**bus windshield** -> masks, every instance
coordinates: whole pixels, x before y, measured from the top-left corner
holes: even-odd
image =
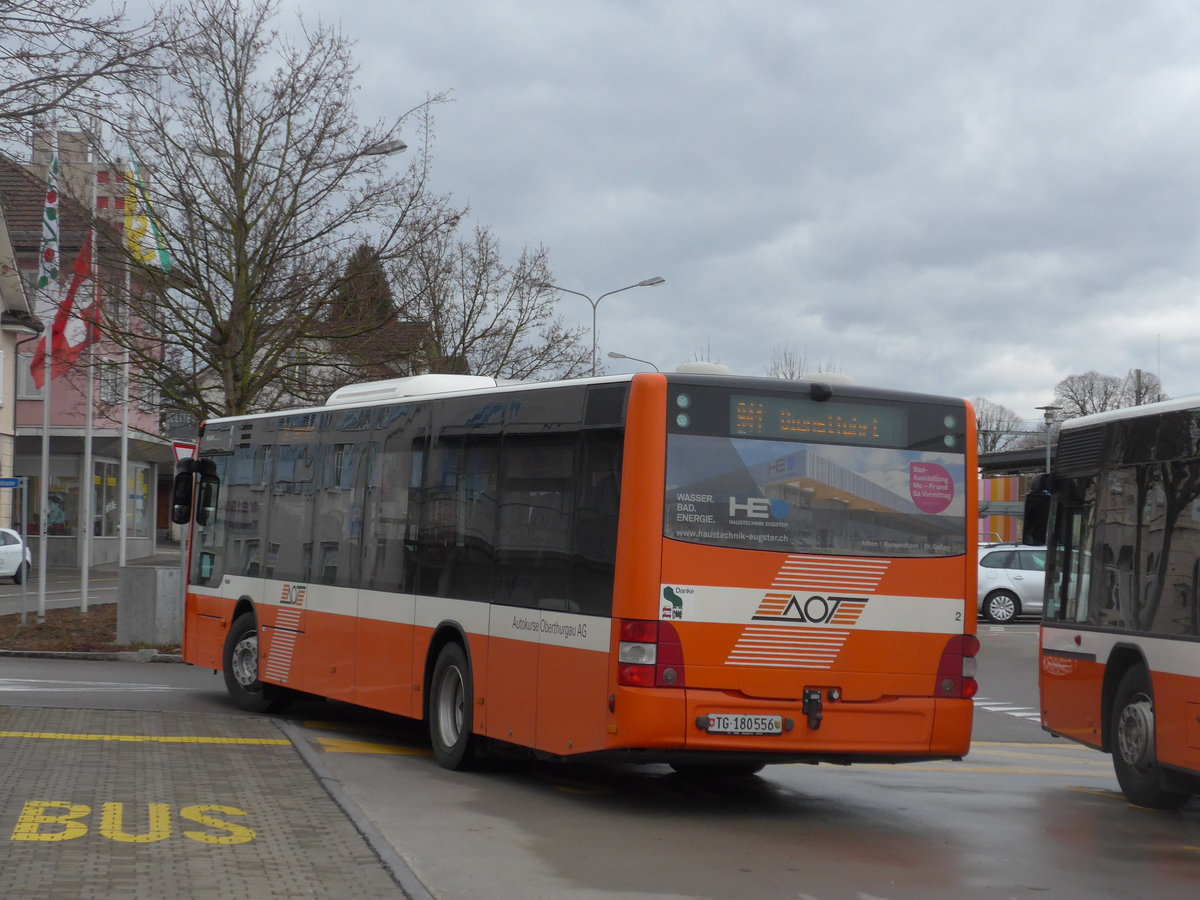
[[[963,410],[943,410],[941,416],[910,416],[910,408],[842,402],[835,411],[802,395],[724,396],[690,388],[687,393],[675,392],[676,406],[687,411],[673,416],[668,434],[664,533],[667,538],[713,546],[838,555],[901,557],[934,557],[960,555],[966,550],[966,475],[961,433]]]

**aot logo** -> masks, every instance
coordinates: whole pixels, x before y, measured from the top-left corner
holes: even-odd
[[[867,602],[866,598],[845,597],[812,595],[804,599],[793,594],[780,613],[776,615],[755,614],[752,619],[760,621],[784,621],[811,624],[827,624],[834,620],[839,608],[844,604],[849,604],[860,612]]]
[[[297,585],[285,584],[281,592],[280,604],[284,606],[303,607],[306,595],[306,586],[302,585]]]

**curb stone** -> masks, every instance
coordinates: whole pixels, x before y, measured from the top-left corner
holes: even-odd
[[[132,662],[183,663],[181,654],[165,654],[153,649],[142,649],[135,651],[119,651],[105,652],[69,651],[17,650],[0,650],[0,657],[50,658],[63,659],[102,660]]]

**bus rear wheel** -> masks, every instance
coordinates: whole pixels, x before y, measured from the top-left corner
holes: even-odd
[[[431,681],[429,700],[429,731],[434,758],[439,765],[449,770],[468,768],[474,761],[472,730],[473,720],[473,687],[470,669],[464,649],[457,643],[449,643],[442,648],[436,660]]]
[[[1157,763],[1155,744],[1155,718],[1150,677],[1145,668],[1138,666],[1125,672],[1116,691],[1111,720],[1113,732],[1111,744],[1115,772],[1123,793],[1134,804],[1150,808],[1175,809],[1187,803],[1191,795],[1169,786],[1170,774]]]
[[[259,651],[257,621],[253,613],[247,611],[234,619],[226,638],[223,654],[223,674],[227,690],[232,700],[239,708],[252,712],[280,711],[288,705],[292,698],[292,693],[286,689],[262,683],[258,678],[259,662]]]

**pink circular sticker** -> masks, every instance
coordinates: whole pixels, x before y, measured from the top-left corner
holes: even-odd
[[[937,514],[947,510],[954,498],[954,487],[953,480],[948,470],[941,465],[930,463],[911,462],[910,467],[910,493],[913,501],[920,511],[929,514]]]

